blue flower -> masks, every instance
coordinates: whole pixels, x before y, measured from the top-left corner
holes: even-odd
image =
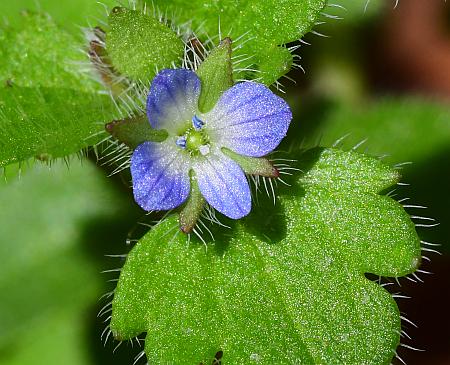
[[[204,113],[199,112],[198,107],[201,85],[199,78],[193,71],[182,69],[167,69],[161,71],[153,80],[147,100],[147,115],[152,128],[167,130],[168,138],[162,142],[144,142],[135,149],[131,161],[131,170],[135,200],[144,210],[170,210],[183,204],[189,196],[190,190],[191,178],[195,178],[200,192],[211,206],[228,217],[238,219],[248,214],[251,209],[251,194],[246,176],[239,164],[223,153],[223,147],[243,156],[260,157],[272,152],[285,136],[292,118],[290,108],[284,100],[274,94],[264,85],[253,82],[238,83],[223,93],[215,106],[211,111]]]

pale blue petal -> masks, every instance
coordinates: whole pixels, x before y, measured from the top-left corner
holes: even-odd
[[[193,165],[196,174],[199,188],[206,201],[214,208],[223,214],[233,219],[238,219],[247,215],[251,209],[251,196],[248,182],[244,173],[238,164],[220,152],[212,154]]]
[[[131,159],[131,170],[133,186],[133,191],[135,200],[145,211],[158,210],[170,210],[182,204],[188,197],[190,191],[189,168],[190,170],[189,162],[184,155],[186,154],[176,145],[174,140],[168,138],[164,143],[144,142],[135,149]]]
[[[243,82],[236,85],[224,92],[213,110],[203,116],[209,133],[216,144],[222,147],[226,147],[237,153],[248,156],[257,157],[263,156],[274,150],[285,136],[292,118],[292,113],[287,103],[263,85],[255,82]]]
[[[166,129],[169,133],[174,134],[178,132],[178,129],[184,125],[190,126],[191,120],[197,111],[198,103],[201,87],[200,81],[197,75],[192,71],[184,69],[164,69],[156,75],[152,82],[149,94],[147,100],[147,113],[151,126],[156,129]]]

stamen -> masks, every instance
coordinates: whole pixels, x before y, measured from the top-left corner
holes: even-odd
[[[192,119],[192,122],[194,129],[198,131],[201,130],[205,123],[195,115],[194,116]]]
[[[186,144],[187,144],[186,140],[186,136],[182,136],[178,137],[176,141],[176,145],[183,149],[186,149]]]

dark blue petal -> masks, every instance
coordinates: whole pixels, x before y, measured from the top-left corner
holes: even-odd
[[[151,126],[156,129],[165,129],[175,134],[183,124],[189,123],[197,111],[198,103],[201,87],[200,81],[196,74],[192,71],[184,69],[164,69],[156,75],[152,82],[149,94],[147,100],[147,113]]]
[[[219,152],[218,154],[211,154],[206,158],[195,164],[193,169],[196,173],[199,189],[206,200],[211,206],[223,214],[233,219],[238,219],[247,215],[251,209],[251,196],[250,189],[245,174],[237,163]]]
[[[189,168],[189,162],[185,157],[183,152],[171,138],[162,143],[145,142],[137,147],[132,155],[131,164],[131,170],[133,186],[133,191],[135,200],[145,211],[158,210],[170,210],[182,204],[187,198],[190,191]]]
[[[263,156],[274,150],[285,136],[292,118],[292,114],[288,105],[284,100],[273,93],[264,85],[253,82],[244,82],[235,85],[223,94],[212,111],[203,116],[208,129],[215,142],[222,147],[226,147],[237,153],[248,156],[257,157]]]

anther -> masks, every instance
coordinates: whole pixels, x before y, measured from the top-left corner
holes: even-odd
[[[186,143],[187,145],[186,138],[185,136],[181,136],[177,138],[176,142],[175,142],[177,146],[183,149],[186,149]]]
[[[195,115],[194,115],[192,119],[192,122],[194,129],[198,131],[201,130],[205,123],[199,118]]]

